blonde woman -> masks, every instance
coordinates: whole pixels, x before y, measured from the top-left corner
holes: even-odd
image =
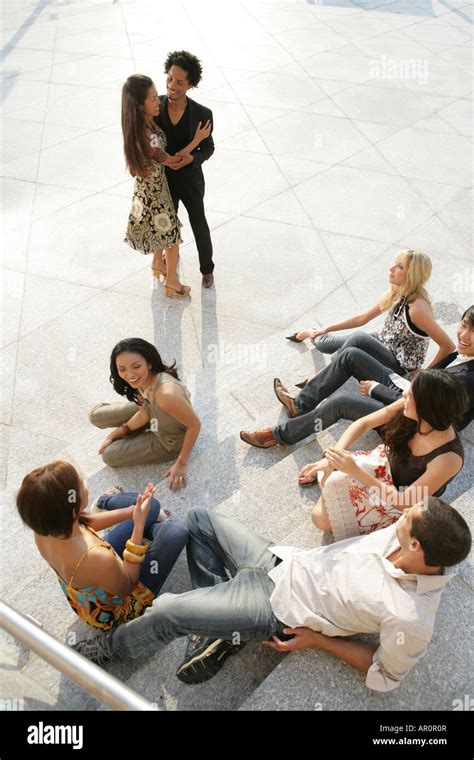
[[[407,387],[406,377],[413,371],[420,368],[425,360],[430,337],[437,345],[438,350],[429,366],[434,365],[454,350],[454,344],[434,318],[430,298],[425,288],[432,269],[431,261],[427,255],[419,251],[407,250],[399,254],[389,272],[389,288],[376,304],[365,312],[319,330],[306,330],[289,337],[300,342],[309,336],[318,349],[327,353],[338,352],[331,364],[300,386],[304,388],[295,398],[277,377],[274,381],[274,389],[278,399],[288,409],[291,419],[281,425],[252,432],[241,432],[241,438],[247,443],[264,448],[278,444],[291,445],[315,431],[316,420],[320,419],[319,430],[335,422],[334,415],[325,413],[331,401],[325,401],[352,376],[360,381],[369,378],[390,387]],[[357,331],[347,336],[335,336],[331,333],[353,327],[362,327],[384,312],[387,314],[380,335]],[[362,410],[355,396],[354,409],[346,403],[336,405],[334,411],[341,407],[345,418],[356,419],[371,410]]]

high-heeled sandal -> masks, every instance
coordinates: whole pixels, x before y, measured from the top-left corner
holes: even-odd
[[[174,296],[185,297],[189,295],[191,290],[191,286],[181,285],[181,289],[176,289],[165,285],[165,296],[169,297]]]
[[[299,343],[305,342],[303,340],[299,339],[296,337],[298,333],[294,333],[293,335],[287,336],[286,335],[286,339],[292,342]]]
[[[166,273],[166,270],[159,269],[161,268],[151,267],[154,277],[158,278],[161,282],[161,278],[166,279],[167,271]]]

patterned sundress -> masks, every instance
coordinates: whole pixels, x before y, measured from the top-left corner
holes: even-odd
[[[402,511],[384,504],[365,486],[354,478],[340,471],[334,471],[328,477],[322,490],[324,501],[335,540],[340,540],[362,534],[370,533],[376,530],[387,527],[399,519],[402,515]],[[389,486],[394,486],[384,443],[376,448],[369,452],[361,451],[352,452],[355,462],[363,469],[382,483]],[[321,482],[323,475],[320,471],[318,478]]]
[[[153,161],[153,169],[147,177],[136,177],[131,211],[124,241],[134,249],[148,255],[160,249],[167,249],[173,245],[182,243],[180,229],[182,225],[177,216],[171,197],[163,163]],[[164,150],[166,146],[166,135],[160,128],[156,126],[156,146]]]

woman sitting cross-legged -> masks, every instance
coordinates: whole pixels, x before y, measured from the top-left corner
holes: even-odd
[[[101,514],[84,514],[89,495],[87,487],[72,464],[65,461],[56,461],[35,469],[25,476],[17,496],[17,508],[24,523],[34,531],[36,544],[41,555],[53,569],[69,604],[79,617],[90,625],[105,631],[141,615],[158,594],[187,541],[188,531],[184,524],[176,520],[157,521],[160,510],[160,503],[153,498],[154,486],[149,482],[143,494],[131,493],[106,494],[97,499],[97,506],[103,510]],[[114,525],[104,541],[96,532]],[[149,539],[149,545],[143,542],[143,538]]]
[[[104,439],[98,451],[108,466],[122,466],[163,462],[175,458],[174,463],[164,475],[170,479],[169,488],[177,492],[187,485],[187,462],[200,431],[200,421],[193,409],[188,392],[180,381],[174,364],[170,366],[165,365],[154,345],[139,338],[130,338],[121,341],[113,348],[110,361],[110,380],[116,392],[129,401],[99,403],[90,412],[90,420],[98,428],[117,427]]]
[[[316,463],[303,467],[299,475],[299,482],[303,485],[313,482],[319,472],[322,495],[313,509],[312,519],[317,528],[333,532],[336,540],[384,528],[397,520],[404,509],[432,496],[441,496],[448,484],[462,468],[464,459],[463,447],[455,426],[468,408],[469,400],[463,384],[454,376],[443,370],[421,370],[402,399],[353,423],[340,438],[336,446],[327,450],[323,459]],[[382,426],[383,443],[372,451],[351,452],[347,450],[359,437],[369,430]]]

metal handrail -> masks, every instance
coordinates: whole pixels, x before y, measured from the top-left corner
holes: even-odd
[[[0,601],[0,626],[16,639],[80,686],[86,691],[107,706],[116,710],[146,711],[159,710],[157,705],[146,700],[120,681],[64,644],[42,629],[39,623],[33,622],[4,601]]]

